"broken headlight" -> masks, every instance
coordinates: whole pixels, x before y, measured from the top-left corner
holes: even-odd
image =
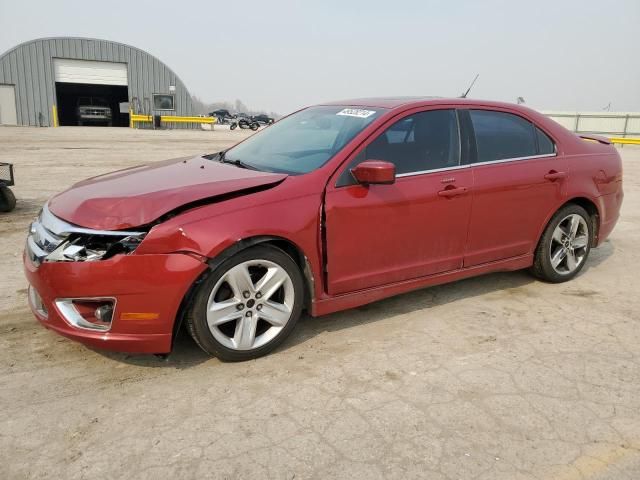
[[[133,252],[140,244],[146,235],[146,232],[141,234],[131,235],[120,237],[113,235],[72,234],[55,249],[52,253],[47,256],[47,261],[74,261],[79,262],[105,260],[119,254],[128,254]]]

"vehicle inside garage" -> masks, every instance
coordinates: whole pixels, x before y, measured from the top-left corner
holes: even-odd
[[[110,85],[86,84],[55,82],[59,124],[63,126],[83,125],[88,126],[116,126],[127,127],[129,123],[129,115],[125,108],[125,113],[121,113],[120,104],[128,102],[128,86]],[[105,117],[105,109],[99,107],[107,107],[110,111],[110,120]],[[80,116],[79,107],[86,113]]]
[[[128,73],[127,64],[119,62],[91,61],[85,60],[55,58],[53,62],[59,125],[64,126],[76,125],[85,126],[128,126],[128,110],[125,105],[123,114],[119,105],[128,101]]]

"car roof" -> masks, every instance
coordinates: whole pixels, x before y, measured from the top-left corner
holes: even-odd
[[[405,96],[403,97],[377,97],[352,99],[323,103],[320,105],[328,105],[366,107],[373,107],[390,109],[436,105],[458,105],[462,106],[466,105],[473,106],[490,106],[508,108],[519,107],[514,104],[494,101],[463,98],[451,98],[428,96]]]

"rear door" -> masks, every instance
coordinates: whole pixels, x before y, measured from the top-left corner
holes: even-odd
[[[472,131],[476,146],[471,168],[474,185],[473,204],[469,230],[469,240],[463,266],[468,267],[531,253],[535,249],[541,227],[550,214],[561,202],[565,195],[567,179],[567,161],[556,153],[554,142],[548,135],[525,118],[509,112],[477,109],[461,112],[465,127]]]
[[[460,165],[460,139],[456,110],[446,109],[420,112],[405,116],[376,136],[339,172],[339,178],[327,187],[325,200],[328,291],[332,295],[364,289],[461,268],[466,241],[467,229],[471,206],[472,176],[468,168]],[[397,178],[395,184],[364,186],[356,183],[349,170],[364,160],[384,160],[396,164]]]

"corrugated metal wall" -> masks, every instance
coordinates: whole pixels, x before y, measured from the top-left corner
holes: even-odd
[[[176,106],[175,112],[162,111],[162,115],[193,115],[191,96],[182,82],[171,69],[150,54],[131,46],[104,40],[62,37],[39,39],[21,44],[0,56],[0,84],[15,85],[18,125],[37,125],[52,126],[52,106],[56,103],[53,67],[53,58],[63,58],[128,63],[129,102],[137,98],[141,106],[147,105],[147,114],[151,104],[153,93],[169,93],[169,86],[175,86]]]

